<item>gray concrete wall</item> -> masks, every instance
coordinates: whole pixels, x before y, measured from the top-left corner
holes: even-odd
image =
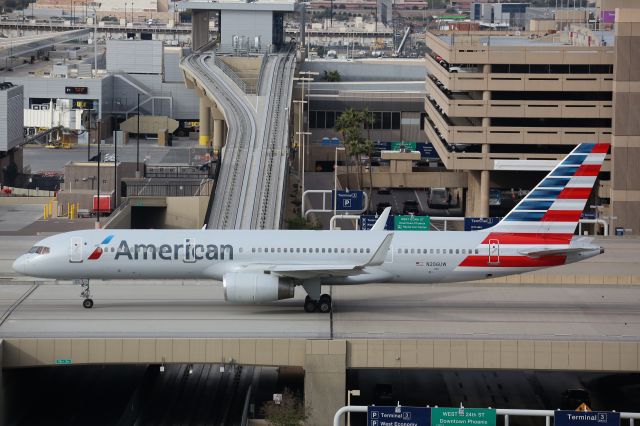
[[[356,60],[352,61],[336,60],[308,60],[303,63],[301,67],[302,71],[310,71],[319,72],[321,77],[325,70],[330,71],[336,70],[340,73],[342,81],[424,81],[426,78],[426,67],[423,59],[407,60],[395,60],[374,59],[370,60]]]
[[[265,48],[272,43],[273,19],[272,18],[273,12],[269,11],[228,10],[221,10],[221,45],[229,48],[232,44],[234,35],[246,37],[251,48],[255,48],[254,41],[254,37],[260,37],[262,48]]]
[[[149,40],[107,40],[106,69],[110,72],[122,72],[134,74],[161,74],[163,71],[163,44],[161,41]]]
[[[23,107],[23,86],[18,85],[0,91],[0,151],[8,151],[18,145],[23,139]]]

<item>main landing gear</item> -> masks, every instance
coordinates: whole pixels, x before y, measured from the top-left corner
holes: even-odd
[[[332,305],[331,296],[326,294],[322,294],[318,300],[313,300],[310,296],[306,296],[304,304],[304,308],[305,312],[312,313],[317,311],[323,313],[329,313],[332,309]]]
[[[84,308],[89,309],[93,307],[94,303],[91,297],[89,281],[88,279],[77,279],[79,280],[74,280],[74,284],[80,285],[82,290],[80,296],[84,299],[82,304]]]

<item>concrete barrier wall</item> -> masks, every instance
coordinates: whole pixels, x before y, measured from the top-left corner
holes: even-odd
[[[599,285],[640,285],[640,275],[597,275],[591,274],[587,275],[577,274],[557,274],[535,273],[528,273],[524,274],[468,282],[468,284],[484,284],[489,283],[515,285],[519,284],[526,285],[536,284],[547,285],[576,285],[580,286]]]
[[[9,205],[32,204],[40,204],[45,205],[53,198],[48,196],[28,197],[24,197],[2,196],[0,199],[0,205]]]
[[[201,228],[203,224],[209,198],[208,196],[198,196],[194,197],[166,197],[167,206],[164,221],[165,228],[197,229]]]
[[[59,359],[70,360],[74,364],[164,363],[234,363],[252,365],[303,367],[311,372],[320,373],[326,366],[327,372],[336,373],[335,368],[326,363],[328,357],[336,363],[336,356],[344,358],[344,368],[442,368],[618,371],[637,372],[640,365],[640,342],[610,341],[517,340],[385,339],[317,340],[295,339],[237,339],[139,338],[9,339],[3,341],[3,368],[54,365]]]

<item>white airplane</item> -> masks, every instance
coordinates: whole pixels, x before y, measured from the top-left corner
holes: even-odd
[[[89,279],[201,279],[222,280],[226,301],[242,303],[264,303],[293,297],[295,286],[302,285],[308,294],[304,304],[305,312],[331,312],[331,296],[321,293],[321,284],[350,285],[373,283],[438,283],[468,281],[514,274],[576,262],[602,253],[603,249],[573,235],[609,148],[609,143],[585,143],[579,145],[506,216],[496,225],[486,230],[466,232],[393,232],[384,230],[390,208],[386,209],[370,231],[226,230],[87,230],[63,233],[43,239],[13,263],[13,268],[19,273],[36,277],[73,280],[82,286],[83,307],[93,307],[89,284]]]

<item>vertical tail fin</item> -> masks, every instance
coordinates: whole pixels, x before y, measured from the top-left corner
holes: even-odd
[[[610,143],[581,143],[566,157],[495,226],[490,228],[490,232],[521,234],[552,234],[560,239],[571,238],[594,186],[599,172],[609,149]]]

